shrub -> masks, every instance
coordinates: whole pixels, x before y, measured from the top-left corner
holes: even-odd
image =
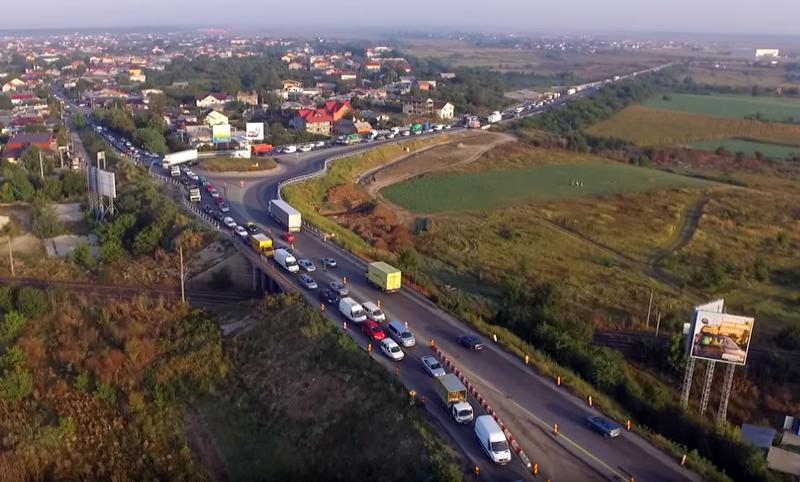
[[[47,296],[45,292],[39,289],[31,287],[23,287],[17,292],[16,299],[16,305],[21,314],[30,319],[36,318],[47,312],[49,308],[49,304]]]
[[[232,285],[232,277],[231,270],[226,266],[224,266],[219,269],[213,272],[211,276],[211,285],[214,289],[221,290],[225,290],[229,289]]]
[[[23,369],[18,369],[6,373],[0,380],[0,397],[7,400],[18,401],[24,399],[33,392],[33,377],[30,371]]]
[[[776,344],[785,349],[790,350],[800,350],[800,326],[794,325],[784,327],[776,336],[775,339]]]
[[[16,311],[10,311],[6,313],[0,326],[0,338],[4,343],[8,343],[16,339],[27,321],[23,315]]]

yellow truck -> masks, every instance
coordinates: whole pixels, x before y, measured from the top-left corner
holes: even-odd
[[[251,245],[256,252],[264,256],[271,257],[274,253],[273,243],[272,239],[261,233],[251,235],[250,242],[251,240]]]
[[[368,265],[367,280],[381,290],[387,292],[391,292],[399,290],[401,287],[401,271],[383,262],[373,262]]]

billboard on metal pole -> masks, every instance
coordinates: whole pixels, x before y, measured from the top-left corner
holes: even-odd
[[[116,198],[115,174],[112,172],[100,169],[97,169],[97,185],[99,194],[112,198]]]
[[[212,141],[214,144],[225,143],[229,143],[231,140],[231,125],[213,125],[212,128]]]
[[[713,311],[697,311],[691,342],[691,357],[696,358],[739,365],[745,365],[754,324],[754,318],[750,317],[732,315]]]
[[[262,141],[264,138],[264,123],[246,123],[246,139],[253,141]]]
[[[93,166],[89,166],[87,174],[89,186],[90,193],[97,193],[98,191],[97,168]]]

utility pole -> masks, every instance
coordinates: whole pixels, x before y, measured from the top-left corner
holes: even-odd
[[[185,297],[184,274],[184,267],[182,247],[179,247],[180,265],[180,279],[181,293],[181,297],[182,303],[186,303]]]
[[[41,150],[40,149],[39,154],[40,173],[42,180],[44,180],[43,163],[43,159]]]
[[[656,339],[658,336],[660,325],[661,316],[661,312],[659,311],[658,310],[657,319],[657,324],[655,334]]]
[[[650,298],[647,313],[646,325],[646,329],[649,328],[649,323],[651,314],[651,310],[653,301],[654,291],[655,290],[651,289]]]
[[[14,265],[12,247],[12,238],[10,230],[7,234],[8,236],[9,260],[10,258],[10,269],[12,277],[15,276],[15,272]]]

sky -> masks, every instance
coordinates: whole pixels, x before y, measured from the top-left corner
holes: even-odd
[[[508,29],[518,33],[587,33],[612,31],[800,35],[800,0],[692,0],[570,0],[564,1],[522,0],[436,0],[417,2],[410,0],[254,0],[229,2],[221,0],[35,0],[31,2],[12,0],[0,4],[0,29],[63,28],[98,28],[160,26],[200,26],[228,28],[262,28],[266,34],[271,30],[294,31],[300,36],[314,36],[314,26],[340,31],[364,29],[399,29],[413,27]]]

